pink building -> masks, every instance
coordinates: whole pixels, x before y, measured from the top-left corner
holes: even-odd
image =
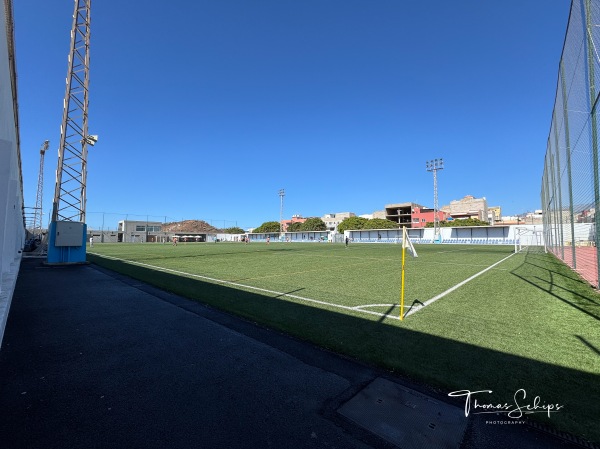
[[[302,217],[299,215],[293,215],[291,220],[282,220],[281,222],[283,226],[283,231],[286,232],[288,228],[289,225],[293,223],[304,223],[307,219]]]
[[[415,205],[413,208],[411,216],[412,218],[411,228],[421,228],[425,227],[427,223],[433,223],[435,215],[433,209]],[[450,215],[440,210],[437,213],[439,221],[445,221],[448,216]]]

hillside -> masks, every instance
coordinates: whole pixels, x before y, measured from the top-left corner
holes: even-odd
[[[206,222],[201,220],[183,220],[185,221],[167,223],[162,225],[162,231],[167,232],[179,233],[183,232],[196,233],[216,233],[221,231]]]

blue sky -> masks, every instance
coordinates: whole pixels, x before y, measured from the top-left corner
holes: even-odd
[[[446,1],[366,0],[183,0],[179,2],[102,0],[92,2],[89,132],[101,136],[88,158],[88,226],[114,228],[118,219],[148,217],[159,220],[202,219],[219,226],[254,227],[279,217],[279,189],[285,189],[284,215],[320,216],[337,212],[372,213],[390,203],[410,201],[433,207],[433,176],[424,168],[427,160],[443,157],[446,166],[439,174],[439,206],[469,194],[487,198],[490,206],[501,205],[504,216],[540,209],[540,183],[555,94],[558,67],[570,9],[569,0]],[[44,212],[47,217],[52,204],[72,18],[73,0],[14,2],[17,56],[21,145],[26,206],[35,206],[40,146],[45,139],[52,142],[45,158]]]

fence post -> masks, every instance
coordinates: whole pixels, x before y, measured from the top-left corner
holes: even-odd
[[[587,38],[586,40],[589,89],[589,102],[590,106],[592,135],[591,137],[594,184],[594,205],[595,209],[594,216],[595,232],[594,239],[596,246],[596,261],[597,265],[596,270],[596,285],[600,276],[600,252],[597,245],[600,228],[600,212],[600,199],[599,166],[598,155],[598,133],[596,115],[596,107],[598,98],[596,97],[594,63],[594,43],[592,37],[593,31],[591,1],[586,0],[585,5],[585,15],[586,23],[585,30]]]
[[[573,199],[572,172],[570,137],[568,114],[568,104],[567,91],[564,73],[564,63],[561,57],[560,66],[560,75],[562,91],[565,134],[566,155],[567,161],[567,171],[569,195],[569,216],[571,227],[572,264],[574,270],[576,267],[575,240],[574,218]]]
[[[553,221],[555,225],[553,231],[554,234],[553,239],[555,243],[555,247],[558,242],[558,236],[557,238],[558,230],[558,221],[556,217],[556,209],[557,211],[556,202],[556,172],[554,164],[554,156],[552,152],[551,148],[549,148],[548,156],[550,164],[550,169],[551,177],[550,179],[552,187],[551,198],[552,206],[552,210],[554,217]],[[559,248],[554,248],[557,250]]]
[[[553,113],[554,142],[554,146],[556,151],[556,162],[558,169],[558,174],[557,178],[558,186],[558,197],[559,223],[560,227],[559,230],[559,234],[561,253],[561,258],[564,262],[565,257],[564,252],[564,242],[563,227],[564,213],[562,203],[561,171],[560,158],[560,152],[556,118],[556,113]],[[550,142],[549,145],[551,147]]]

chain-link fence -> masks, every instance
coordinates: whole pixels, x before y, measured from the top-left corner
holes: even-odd
[[[598,286],[598,254],[597,249],[600,221],[600,215],[596,213],[600,206],[598,138],[598,103],[600,90],[597,86],[600,81],[600,0],[573,0],[562,55],[559,66],[556,96],[544,165],[541,188],[545,241],[547,248],[579,273],[594,286]]]
[[[215,228],[222,229],[239,226],[237,220],[208,218],[185,217],[176,217],[165,215],[144,215],[129,213],[107,212],[88,212],[86,214],[86,222],[88,230],[109,231],[119,231],[119,223],[123,221],[136,222],[141,224],[154,225],[165,225],[171,223],[178,223],[190,221],[202,221]]]

